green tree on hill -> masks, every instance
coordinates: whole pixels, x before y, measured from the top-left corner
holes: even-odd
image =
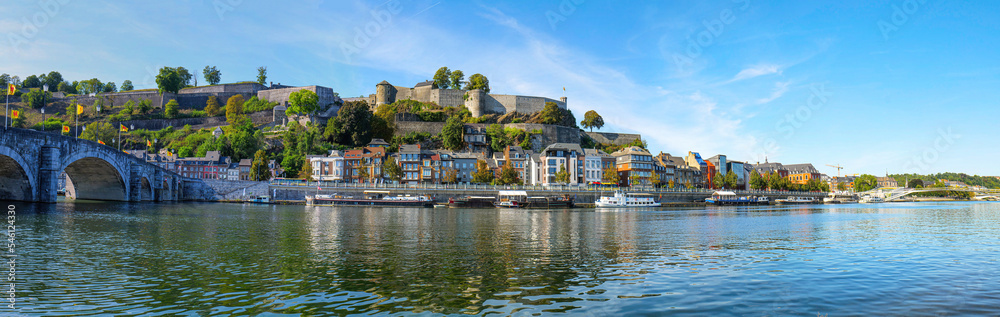
[[[552,102],[546,102],[544,107],[541,113],[541,123],[546,124],[557,124],[561,122],[563,118],[561,110],[556,103]]]
[[[455,69],[451,72],[450,76],[451,84],[450,88],[453,89],[460,89],[462,81],[464,81],[464,73],[460,70]]]
[[[257,82],[261,85],[265,85],[266,87],[267,73],[267,69],[265,66],[261,66],[257,68],[258,73],[257,78]]]
[[[286,115],[303,114],[310,114],[318,110],[318,97],[315,92],[305,89],[301,89],[301,90],[294,92],[289,95],[289,106],[286,110]]]
[[[178,107],[179,106],[177,101],[173,99],[171,99],[164,107],[165,111],[164,113],[167,118],[173,118],[177,116],[178,112],[179,112]]]
[[[135,89],[131,80],[125,80],[122,84],[120,88],[121,91],[130,91]]]
[[[204,110],[208,116],[217,116],[222,113],[222,110],[215,95],[208,97]]]
[[[433,77],[433,83],[436,88],[443,89],[448,89],[451,83],[450,76],[451,76],[451,72],[448,67],[442,67],[438,69]]]
[[[227,99],[226,109],[225,114],[226,112],[227,123],[232,126],[240,124],[246,117],[243,110],[243,105],[245,101],[243,95],[237,94]]]
[[[595,110],[590,110],[585,113],[585,119],[580,123],[584,128],[588,128],[592,131],[595,127],[600,130],[605,124],[603,119]]]
[[[184,85],[182,77],[174,67],[162,67],[159,71],[159,73],[156,77],[156,81],[160,95],[166,92],[177,93]]]
[[[488,81],[487,77],[478,73],[471,76],[464,90],[470,90],[479,89],[488,94],[490,91],[489,81]]]
[[[203,70],[203,75],[206,81],[211,85],[217,85],[221,80],[221,72],[214,66],[206,66]]]
[[[464,142],[463,138],[464,132],[462,119],[457,116],[451,116],[447,121],[441,133],[443,139],[444,147],[449,150],[456,151],[461,150],[464,146]]]
[[[181,79],[181,88],[192,86],[194,82],[193,80],[193,76],[190,72],[190,71],[183,67],[177,67],[176,70]]]

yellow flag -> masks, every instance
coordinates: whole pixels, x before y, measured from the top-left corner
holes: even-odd
[[[121,124],[120,125],[120,131],[123,132],[128,132],[128,128],[125,126]]]
[[[62,132],[67,133],[71,132],[70,131],[70,127],[66,125],[64,125],[62,129]]]
[[[8,88],[7,93],[8,95],[12,95],[16,92],[16,88],[15,85],[11,84],[8,84]]]
[[[147,147],[151,147],[152,146],[152,142],[148,140],[147,141]]]
[[[82,105],[77,105],[77,107],[76,114],[79,115],[83,113],[83,109],[84,109]]]
[[[18,119],[19,117],[19,111],[17,110],[12,110],[12,118],[14,119]]]
[[[104,145],[106,145],[103,141],[99,140],[98,139],[98,143]]]

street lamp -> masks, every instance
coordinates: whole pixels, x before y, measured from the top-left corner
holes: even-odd
[[[41,108],[41,114],[43,115],[42,128],[42,132],[46,131],[45,130],[45,107]]]

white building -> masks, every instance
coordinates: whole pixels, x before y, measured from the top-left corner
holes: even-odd
[[[606,157],[610,159],[610,155],[600,150],[594,149],[584,149],[585,157],[585,162],[584,173],[585,183],[590,184],[590,183],[599,182],[603,179],[604,170],[602,166],[602,159]]]
[[[541,164],[542,165],[540,178],[537,183],[543,184],[556,184],[556,175],[561,169],[565,169],[569,176],[569,185],[579,185],[584,183],[585,179],[584,175],[585,171],[585,154],[582,148],[578,144],[564,143],[555,143],[545,148],[540,154]]]
[[[308,156],[307,159],[309,159],[313,170],[312,175],[313,180],[323,181],[342,182],[345,178],[345,160],[342,152],[340,151],[332,150],[328,156]]]

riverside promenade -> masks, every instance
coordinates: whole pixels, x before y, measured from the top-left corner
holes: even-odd
[[[708,189],[677,189],[655,188],[648,186],[636,186],[628,188],[622,188],[595,186],[575,186],[503,185],[499,186],[467,184],[370,184],[342,183],[288,180],[273,180],[269,185],[273,201],[296,202],[304,202],[306,195],[326,194],[359,195],[371,190],[389,191],[394,195],[428,195],[438,202],[447,202],[449,198],[469,196],[496,196],[500,190],[524,190],[530,196],[570,196],[579,204],[593,203],[602,196],[610,196],[617,190],[633,193],[644,193],[652,195],[661,203],[682,203],[701,202],[716,191]],[[741,190],[731,190],[741,196],[765,196],[773,199],[799,196],[821,198],[829,193],[815,192],[766,191]]]

